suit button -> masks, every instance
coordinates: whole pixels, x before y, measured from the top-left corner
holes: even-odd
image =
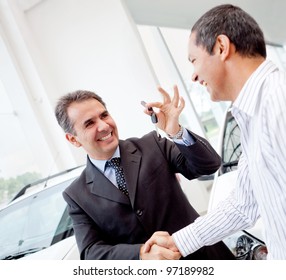
[[[142,210],[138,209],[136,212],[137,216],[140,216],[138,217],[142,216],[143,212]]]

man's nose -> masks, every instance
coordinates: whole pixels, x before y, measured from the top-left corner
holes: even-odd
[[[99,120],[98,123],[98,128],[97,126],[98,130],[99,131],[103,131],[108,129],[109,127],[109,126],[105,121],[101,120]]]
[[[195,73],[194,72],[191,78],[193,82],[196,82],[198,79],[198,75]]]

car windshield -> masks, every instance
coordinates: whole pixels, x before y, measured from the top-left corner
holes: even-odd
[[[235,120],[230,111],[227,114],[223,140],[223,144],[222,157],[223,163],[222,170],[222,174],[235,170],[237,167],[238,161],[242,151],[241,152],[240,137],[240,130],[238,125]]]
[[[72,180],[68,180],[68,181],[46,189],[36,194],[9,205],[0,212],[0,259],[9,259],[21,257],[29,253],[35,252],[52,245],[63,239],[73,235],[72,223],[67,211],[66,203],[62,196],[62,191],[70,184]]]

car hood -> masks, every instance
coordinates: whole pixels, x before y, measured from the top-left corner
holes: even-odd
[[[62,259],[69,260],[78,260],[80,259],[78,249],[76,243],[75,237],[71,235],[71,237],[65,239],[47,248],[19,259],[17,260],[64,260]]]

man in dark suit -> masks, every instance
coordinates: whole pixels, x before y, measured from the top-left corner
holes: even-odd
[[[163,94],[163,102],[159,104],[160,110],[157,114],[159,128],[165,131],[174,142],[161,137],[154,132],[149,133],[141,138],[130,138],[126,140],[119,140],[117,126],[107,110],[104,102],[97,94],[87,91],[77,91],[66,95],[59,99],[55,112],[58,122],[65,132],[67,140],[77,147],[82,147],[87,153],[87,163],[86,168],[80,176],[63,193],[64,198],[68,204],[69,213],[73,221],[73,225],[81,259],[177,259],[181,257],[180,253],[154,245],[148,253],[143,253],[143,244],[156,231],[166,231],[170,234],[192,222],[199,216],[189,203],[176,177],[176,173],[180,173],[190,180],[205,174],[211,174],[219,168],[221,161],[218,155],[206,140],[180,126],[178,120],[180,114],[184,107],[184,101],[178,94],[176,86],[173,99],[160,87],[159,91]],[[219,242],[213,246],[205,247],[186,258],[193,259],[233,259],[233,256],[223,243]],[[108,161],[113,158],[121,158],[116,160],[123,169],[123,174]],[[153,113],[145,108],[147,114]]]

